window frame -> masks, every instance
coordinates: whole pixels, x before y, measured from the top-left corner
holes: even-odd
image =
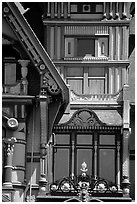
[[[69,169],[69,175],[70,177],[73,172],[75,176],[76,174],[77,176],[77,150],[81,149],[86,150],[90,149],[92,152],[92,175],[95,176],[100,176],[100,164],[99,151],[103,149],[112,150],[114,150],[115,157],[114,160],[114,180],[113,182],[117,183],[117,162],[121,163],[121,162],[116,160],[118,160],[117,150],[117,143],[120,142],[120,146],[122,145],[122,141],[120,137],[119,136],[120,133],[111,133],[93,132],[87,133],[76,131],[74,132],[69,132],[70,136],[70,143],[69,147],[64,145],[60,146],[55,144],[54,147],[55,148],[66,148],[64,147],[70,148]],[[92,144],[77,144],[77,135],[92,135]],[[115,139],[115,143],[111,145],[107,144],[100,144],[100,135],[110,135],[108,136],[114,135]],[[53,160],[53,167],[54,171],[53,172],[55,171],[54,166],[54,158]],[[122,149],[121,147],[120,150],[120,154],[121,156]],[[72,144],[71,140],[74,142],[72,146],[71,144]],[[55,136],[56,138],[56,134],[62,134],[60,133],[56,133]],[[120,159],[121,161],[121,157],[120,155]],[[122,173],[120,170],[120,174]],[[54,155],[52,156],[54,157]],[[73,165],[72,163],[73,161]],[[87,167],[88,169],[88,166]],[[120,168],[121,170],[121,167]]]
[[[94,35],[88,36],[90,35],[85,36],[79,35],[65,35],[65,44],[64,42],[65,48],[65,53],[64,57],[67,58],[71,57],[72,58],[82,58],[86,57],[86,55],[91,55],[91,57],[98,57],[96,58],[103,57],[109,57],[109,40],[108,36],[104,35]],[[88,40],[94,40],[94,55],[93,55],[90,53],[86,53],[85,52],[85,56],[78,56],[78,50],[77,52],[78,48],[78,40],[81,40],[79,39]],[[104,44],[104,54],[102,54],[101,45],[103,42]],[[68,42],[69,44],[69,51],[68,48]]]
[[[89,69],[96,69],[96,67],[91,67],[87,66],[89,67],[81,67],[79,68],[83,69],[83,76],[68,76],[68,71],[66,71],[70,68],[69,67],[65,67],[65,79],[66,83],[67,83],[71,86],[70,82],[68,81],[70,80],[74,80],[74,81],[78,80],[82,80],[81,81],[82,90],[79,92],[78,93],[75,89],[74,92],[76,92],[76,94],[82,94],[80,95],[87,94],[94,94],[90,92],[90,80],[94,79],[95,80],[102,80],[104,81],[103,92],[100,91],[102,90],[98,90],[98,93],[93,93],[96,94],[107,94],[108,90],[108,81],[107,83],[108,75],[108,71],[107,67],[97,67],[100,69],[104,69],[104,75],[102,76],[89,76]],[[74,69],[77,68],[79,67],[74,67]],[[71,89],[73,90],[73,88]]]

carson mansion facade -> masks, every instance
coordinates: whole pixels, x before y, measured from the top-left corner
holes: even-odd
[[[65,202],[110,202],[117,201],[130,202],[135,199],[135,100],[134,96],[135,86],[135,25],[135,2],[25,2],[21,3],[9,2],[3,2],[2,7],[2,202]]]

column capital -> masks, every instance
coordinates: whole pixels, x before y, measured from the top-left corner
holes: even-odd
[[[18,60],[18,61],[22,67],[27,67],[30,61],[31,60],[27,60],[22,59]]]

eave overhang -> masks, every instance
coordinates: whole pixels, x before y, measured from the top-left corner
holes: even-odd
[[[48,54],[43,47],[33,31],[22,14],[20,12],[18,8],[15,4],[14,2],[8,2],[4,3],[4,8],[3,10],[6,10],[5,14],[4,11],[3,12],[3,16],[5,16],[6,21],[11,28],[14,33],[21,44],[27,53],[29,58],[30,58],[34,65],[37,69],[40,75],[43,75],[45,72],[45,70],[39,68],[42,63],[46,67],[57,84],[61,90],[62,99],[62,103],[64,106],[66,108],[69,102],[69,90],[63,79],[61,77],[56,68],[54,64],[50,58]],[[24,44],[26,39],[21,39],[20,34],[21,36],[21,31],[16,29],[15,28],[17,24],[18,29],[21,29],[24,33],[27,38],[32,45],[32,49],[35,49],[35,55],[38,53],[39,61],[39,63],[36,63],[36,60],[34,55],[33,57],[33,52],[25,47],[27,46],[25,45]],[[10,20],[9,17],[10,15],[12,15]],[[12,22],[13,25],[11,25],[11,20]]]

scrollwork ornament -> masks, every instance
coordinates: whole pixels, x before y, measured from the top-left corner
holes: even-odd
[[[60,88],[59,87],[52,77],[51,77],[49,72],[46,72],[43,77],[42,84],[43,87],[47,87],[47,90],[52,94],[56,95],[60,93]]]

